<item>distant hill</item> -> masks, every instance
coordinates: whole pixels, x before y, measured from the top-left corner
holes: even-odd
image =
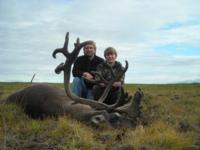
[[[178,83],[200,83],[200,79],[195,79],[191,80],[185,80]]]

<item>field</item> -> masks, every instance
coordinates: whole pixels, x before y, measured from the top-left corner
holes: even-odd
[[[44,120],[35,120],[30,118],[24,114],[22,109],[14,105],[3,104],[4,99],[13,92],[28,86],[31,84],[25,83],[0,83],[0,150],[50,150],[116,150],[125,147],[130,149],[134,147],[135,150],[145,149],[148,150],[200,150],[200,84],[180,84],[146,85],[127,84],[125,88],[131,95],[139,87],[143,90],[145,95],[142,102],[142,117],[138,120],[138,124],[135,128],[127,129],[113,129],[102,125],[100,128],[94,128],[87,126],[83,123],[77,121],[65,116],[60,117],[56,119],[54,118],[48,118]],[[62,88],[63,84],[55,84]]]

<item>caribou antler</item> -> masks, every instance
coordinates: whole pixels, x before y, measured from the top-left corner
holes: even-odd
[[[69,37],[69,33],[68,31],[65,38],[65,42],[63,48],[61,48],[55,49],[52,55],[55,59],[56,58],[56,54],[58,53],[62,53],[64,56],[68,58],[69,57],[68,46]]]
[[[87,41],[80,43],[79,39],[77,37],[77,40],[75,44],[74,45],[75,48],[74,49],[70,54],[68,50],[69,33],[66,34],[65,42],[63,48],[61,48],[54,50],[53,55],[54,58],[56,58],[56,54],[58,53],[62,53],[67,59],[66,59],[65,63],[61,63],[56,69],[55,71],[58,73],[62,71],[64,71],[64,85],[66,94],[74,101],[77,103],[79,103],[89,105],[94,108],[97,109],[111,109],[115,108],[117,104],[109,105],[96,101],[79,97],[75,95],[71,92],[69,83],[70,79],[71,67],[74,62],[76,59],[82,47],[92,42],[93,41]],[[107,87],[100,99],[104,99],[105,99],[112,85],[117,79],[118,77],[119,79],[121,74],[121,77],[123,74],[121,73],[117,78],[111,82],[110,83]],[[128,62],[127,65],[128,67]],[[102,101],[104,100],[100,100]]]
[[[131,118],[134,122],[136,118],[137,120],[137,116],[138,118],[140,114],[141,105],[140,107],[141,103],[141,100],[144,95],[143,91],[139,88],[138,89],[135,93],[133,98],[126,104],[122,106],[116,108],[115,111],[117,112],[124,113],[130,118]]]

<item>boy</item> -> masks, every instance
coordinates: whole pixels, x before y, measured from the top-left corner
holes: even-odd
[[[104,53],[105,61],[98,65],[97,68],[97,72],[98,72],[108,81],[112,80],[114,77],[111,70],[107,67],[108,65],[112,67],[114,74],[115,75],[116,75],[124,69],[121,64],[120,62],[116,61],[117,57],[117,52],[114,47],[109,47],[105,49]],[[118,97],[124,82],[124,76],[118,81],[114,82],[112,87],[104,103],[109,104],[109,105],[114,104]],[[94,97],[95,100],[99,99],[103,92],[105,88],[105,87],[104,83],[100,83],[99,85],[96,85],[93,87]],[[99,77],[95,77],[96,79]]]

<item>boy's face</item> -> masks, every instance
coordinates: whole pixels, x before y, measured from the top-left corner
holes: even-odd
[[[87,45],[85,45],[84,48],[84,54],[89,57],[93,57],[95,54],[96,50],[94,46],[95,45],[89,44]]]
[[[117,57],[115,53],[109,53],[107,54],[106,54],[105,58],[107,63],[112,64],[114,64],[116,60]]]

